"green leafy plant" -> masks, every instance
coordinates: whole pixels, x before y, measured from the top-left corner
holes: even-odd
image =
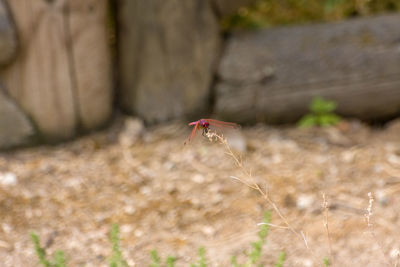
[[[193,264],[191,264],[191,267],[204,267],[208,266],[206,264],[207,259],[206,261],[205,249],[206,248],[202,247],[198,250],[198,253],[199,259],[197,263]]]
[[[248,29],[268,27],[274,25],[281,25],[320,21],[335,21],[357,16],[363,16],[387,12],[400,11],[400,1],[396,0],[380,0],[358,1],[334,0],[258,0],[253,5],[245,7],[241,7],[236,13],[222,18],[221,22],[222,28],[227,30],[231,29],[246,28]]]
[[[122,253],[120,247],[119,229],[119,225],[117,224],[113,224],[110,235],[110,239],[112,244],[112,255],[110,259],[109,266],[112,267],[128,267],[128,266],[127,262],[123,259]]]
[[[285,252],[281,252],[275,265],[275,267],[283,267],[283,264],[286,258],[286,254]]]
[[[258,240],[252,243],[252,248],[246,256],[248,258],[245,264],[239,264],[236,259],[236,257],[232,257],[232,267],[259,267],[263,266],[260,262],[263,246],[266,242],[266,238],[269,231],[270,219],[271,215],[270,212],[266,212],[264,216],[263,223],[259,232],[258,233]],[[32,233],[31,236],[35,251],[38,257],[40,264],[45,267],[66,267],[64,252],[60,250],[56,251],[52,261],[47,259],[46,251],[45,248],[41,247],[39,238],[36,233]],[[128,263],[123,258],[120,245],[119,228],[118,224],[114,224],[110,232],[110,238],[112,246],[112,254],[109,261],[109,267],[129,267]],[[150,252],[151,260],[150,267],[175,267],[176,258],[171,256],[170,256],[163,262],[155,249]],[[207,262],[206,251],[204,247],[201,247],[198,251],[198,260],[190,265],[192,267],[207,267]],[[286,257],[285,252],[281,252],[275,265],[275,267],[282,267]],[[324,265],[329,267],[329,260],[324,259]]]
[[[173,267],[175,266],[176,258],[171,256],[167,257],[167,258],[164,265],[161,263],[161,259],[156,250],[152,250],[150,253],[150,254],[152,261],[149,266],[152,267]]]
[[[53,261],[48,260],[47,257],[46,253],[45,248],[41,247],[40,243],[40,239],[36,233],[31,233],[32,243],[33,241],[35,252],[39,259],[39,263],[44,266],[47,267],[66,267],[66,263],[65,259],[64,252],[60,250],[56,251],[54,255]]]
[[[298,123],[298,127],[303,127],[322,126],[320,127],[336,125],[342,119],[334,113],[335,108],[336,110],[337,104],[333,101],[325,100],[320,97],[315,97],[312,101],[309,108],[310,113],[302,117]]]
[[[323,261],[324,267],[326,267],[330,266],[330,260],[328,258],[324,258]]]
[[[263,266],[263,265],[259,263],[262,254],[262,250],[263,246],[266,242],[266,238],[268,234],[269,230],[269,226],[271,219],[271,214],[270,212],[266,212],[264,216],[263,223],[259,232],[258,233],[258,240],[252,243],[252,249],[247,255],[248,258],[245,264],[238,264],[236,256],[233,256],[231,261],[233,267],[244,267]],[[277,267],[283,266],[283,264],[285,260],[286,254],[283,252],[280,253],[277,263],[274,265]]]

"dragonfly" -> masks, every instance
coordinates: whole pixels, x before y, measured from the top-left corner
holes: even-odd
[[[210,126],[220,127],[224,127],[234,129],[239,129],[241,125],[234,123],[230,122],[226,122],[213,119],[200,119],[200,120],[188,123],[189,126],[194,126],[194,127],[185,144],[190,142],[195,136],[196,133],[198,129],[202,129],[202,135],[205,136],[208,132],[210,128]]]

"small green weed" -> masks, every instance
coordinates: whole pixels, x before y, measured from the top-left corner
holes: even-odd
[[[167,257],[167,258],[164,265],[161,263],[161,259],[156,250],[152,250],[150,253],[151,259],[152,261],[149,266],[152,267],[173,267],[175,266],[176,258],[171,256]]]
[[[207,259],[206,261],[205,248],[203,247],[201,247],[198,251],[199,260],[198,260],[197,264],[191,264],[191,267],[204,267],[208,266],[206,264]]]
[[[263,266],[259,262],[261,258],[263,245],[265,244],[269,229],[270,218],[271,216],[270,212],[265,212],[264,219],[260,230],[258,233],[258,240],[252,243],[252,249],[247,255],[247,260],[245,264],[238,264],[236,258],[237,257],[232,257],[232,267],[246,267]],[[40,264],[45,267],[66,267],[64,252],[60,250],[55,252],[53,261],[48,260],[47,257],[45,248],[41,247],[39,238],[36,233],[32,233],[31,236],[35,251],[38,257]],[[124,260],[120,246],[119,229],[118,224],[114,224],[110,232],[110,238],[112,246],[112,254],[109,260],[109,267],[129,267],[128,263]],[[176,257],[168,256],[164,263],[155,249],[150,252],[151,260],[149,267],[175,267]],[[204,247],[201,247],[198,251],[198,260],[190,265],[190,267],[206,267],[208,261],[206,255],[206,251]],[[286,254],[282,251],[274,267],[282,267],[285,260]],[[328,266],[326,262],[324,259],[325,266]]]
[[[46,252],[44,248],[40,246],[40,240],[37,234],[35,233],[31,233],[32,243],[33,241],[35,251],[39,259],[39,263],[46,267],[66,267],[66,263],[65,259],[64,252],[60,250],[56,251],[54,255],[53,261],[51,261],[47,259]]]
[[[334,113],[334,111],[338,105],[333,101],[326,100],[320,97],[315,97],[312,101],[309,107],[310,113],[302,117],[298,123],[298,127],[305,127],[320,126],[322,127],[336,125],[342,119]]]
[[[252,243],[252,249],[248,255],[247,254],[248,259],[245,264],[238,264],[236,256],[233,256],[231,261],[233,267],[244,267],[263,266],[263,265],[259,263],[260,257],[261,259],[263,245],[266,243],[266,238],[268,234],[269,230],[269,224],[271,220],[271,214],[270,212],[266,212],[264,216],[263,225],[262,223],[261,228],[258,234],[259,239],[255,242]],[[275,265],[276,267],[280,267],[284,265],[283,264],[285,260],[286,254],[283,252],[280,253],[277,263]]]
[[[324,258],[323,261],[324,267],[326,267],[330,266],[330,262],[329,258]]]
[[[110,239],[112,244],[112,255],[110,259],[109,266],[112,267],[128,267],[128,266],[127,262],[123,259],[122,253],[120,247],[119,229],[119,225],[117,224],[113,224],[110,235]]]
[[[283,267],[283,264],[286,258],[286,253],[282,251],[279,256],[277,261],[275,265],[275,267]]]
[[[247,261],[243,264],[238,264],[236,256],[232,256],[231,263],[233,267],[258,267],[263,266],[260,262],[261,257],[262,253],[262,249],[269,231],[269,225],[271,216],[271,212],[266,212],[264,216],[263,225],[262,223],[261,228],[258,234],[258,240],[252,243],[252,247],[251,251],[247,255]],[[162,260],[158,255],[157,251],[153,250],[150,254],[152,261],[149,267],[173,267],[175,262],[175,258],[171,257],[167,258],[166,264],[162,265]],[[208,261],[206,256],[206,252],[205,248],[201,247],[198,251],[198,259],[196,263],[192,263],[189,267],[206,267]],[[275,267],[282,267],[285,260],[286,256],[285,252],[281,252],[275,265]],[[168,259],[172,259],[172,263],[168,264]]]

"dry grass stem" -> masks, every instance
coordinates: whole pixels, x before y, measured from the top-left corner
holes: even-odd
[[[394,266],[394,265],[390,263],[390,262],[386,256],[384,250],[377,237],[374,230],[374,224],[372,220],[373,216],[373,206],[374,200],[373,196],[371,192],[368,193],[369,200],[369,204],[366,210],[366,213],[364,214],[368,229],[371,236],[375,242],[378,246],[380,251],[381,251],[383,258],[387,266]]]
[[[329,228],[329,208],[325,193],[323,191],[322,193],[323,201],[322,206],[324,210],[324,224],[326,231],[328,240],[329,248],[329,252],[330,262],[332,266],[334,263],[333,255],[332,250],[332,245],[330,233]]]
[[[260,226],[263,225],[267,225],[275,228],[284,229],[288,229],[288,227],[284,226],[282,226],[270,223],[259,223],[256,225]]]
[[[273,207],[274,211],[278,214],[279,218],[283,221],[286,226],[281,226],[280,228],[285,227],[283,228],[288,229],[294,234],[303,240],[306,248],[310,251],[313,257],[316,258],[313,251],[309,247],[306,237],[303,231],[298,232],[292,227],[284,215],[283,215],[278,207],[272,199],[270,198],[267,190],[262,190],[260,186],[255,182],[250,172],[244,168],[242,160],[238,158],[232,150],[229,145],[227,141],[223,136],[211,131],[209,131],[206,135],[209,139],[210,142],[217,141],[221,144],[224,145],[227,151],[226,154],[231,157],[234,161],[235,165],[239,168],[247,179],[245,181],[241,178],[234,176],[230,176],[230,178],[237,180],[248,187],[255,190],[259,192],[262,197]],[[251,183],[247,182],[247,180],[251,180]]]

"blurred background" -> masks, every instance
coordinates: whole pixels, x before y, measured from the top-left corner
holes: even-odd
[[[0,0],[0,266],[150,266],[249,266],[396,266],[400,260],[399,219],[400,164],[400,0],[147,0]],[[193,139],[184,144],[192,130],[187,124],[202,118],[210,118],[241,124],[241,129],[229,129],[211,121],[211,131],[221,136],[213,139],[202,136],[199,128]],[[113,239],[109,235],[114,224]]]

